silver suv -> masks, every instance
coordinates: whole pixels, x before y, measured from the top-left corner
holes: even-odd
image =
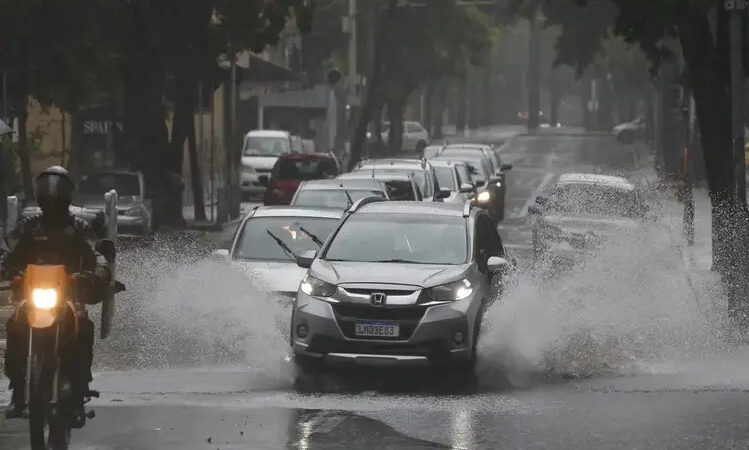
[[[485,308],[497,295],[503,278],[512,268],[500,238],[487,213],[469,203],[464,206],[440,203],[406,202],[386,202],[373,198],[365,198],[355,203],[344,216],[336,229],[317,255],[298,259],[299,265],[310,268],[298,290],[291,323],[291,343],[297,365],[305,372],[327,361],[382,362],[397,364],[414,363],[444,363],[470,369],[475,361],[480,325]]]

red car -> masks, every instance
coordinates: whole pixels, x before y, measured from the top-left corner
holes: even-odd
[[[288,205],[301,182],[307,180],[336,178],[340,171],[340,167],[337,160],[332,154],[318,153],[293,153],[280,156],[272,169],[271,176],[265,193],[264,200],[264,205]]]

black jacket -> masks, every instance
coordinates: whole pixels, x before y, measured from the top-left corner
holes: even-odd
[[[27,264],[47,264],[64,265],[68,273],[97,273],[101,279],[105,260],[92,248],[92,244],[95,239],[95,234],[86,221],[72,216],[67,217],[62,227],[51,227],[46,224],[43,215],[36,215],[20,220],[10,240],[15,242],[11,249],[0,262],[0,274],[3,279],[8,279],[25,270]]]

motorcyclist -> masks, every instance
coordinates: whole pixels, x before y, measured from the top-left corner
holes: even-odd
[[[90,241],[95,238],[92,228],[83,220],[72,216],[69,211],[75,186],[67,171],[60,166],[51,166],[36,178],[35,194],[42,213],[22,220],[14,232],[15,245],[0,264],[0,275],[5,279],[9,279],[25,270],[27,264],[57,264],[65,266],[67,273],[86,274],[89,294],[84,301],[90,304],[98,303],[102,300],[110,275],[104,264],[104,259],[93,250]],[[64,366],[69,367],[74,398],[80,399],[80,404],[76,403],[73,413],[76,419],[83,421],[83,398],[89,395],[88,384],[91,380],[91,367],[93,355],[94,324],[87,316],[84,306],[77,308],[78,324],[77,335],[72,339],[73,345],[63,351]],[[29,330],[24,314],[14,314],[7,322],[7,348],[5,356],[5,372],[13,392],[11,402],[6,411],[7,417],[20,417],[24,407],[24,384]]]

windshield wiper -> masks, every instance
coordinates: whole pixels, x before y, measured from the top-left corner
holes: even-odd
[[[324,242],[315,235],[303,227],[299,225],[299,230],[306,235],[311,238],[316,245],[318,245],[318,247],[322,247],[322,246]]]
[[[407,260],[403,259],[399,259],[395,259],[379,260],[375,261],[371,261],[369,262],[380,263],[399,263],[418,264],[422,264],[422,262]]]
[[[347,190],[343,189],[345,190],[343,191],[347,198],[348,204],[348,206],[352,206],[354,202],[353,201],[352,197],[350,195]]]
[[[288,255],[289,256],[296,261],[298,261],[298,257],[297,256],[284,241],[277,236],[269,230],[266,230],[267,234],[273,238],[274,240]]]

